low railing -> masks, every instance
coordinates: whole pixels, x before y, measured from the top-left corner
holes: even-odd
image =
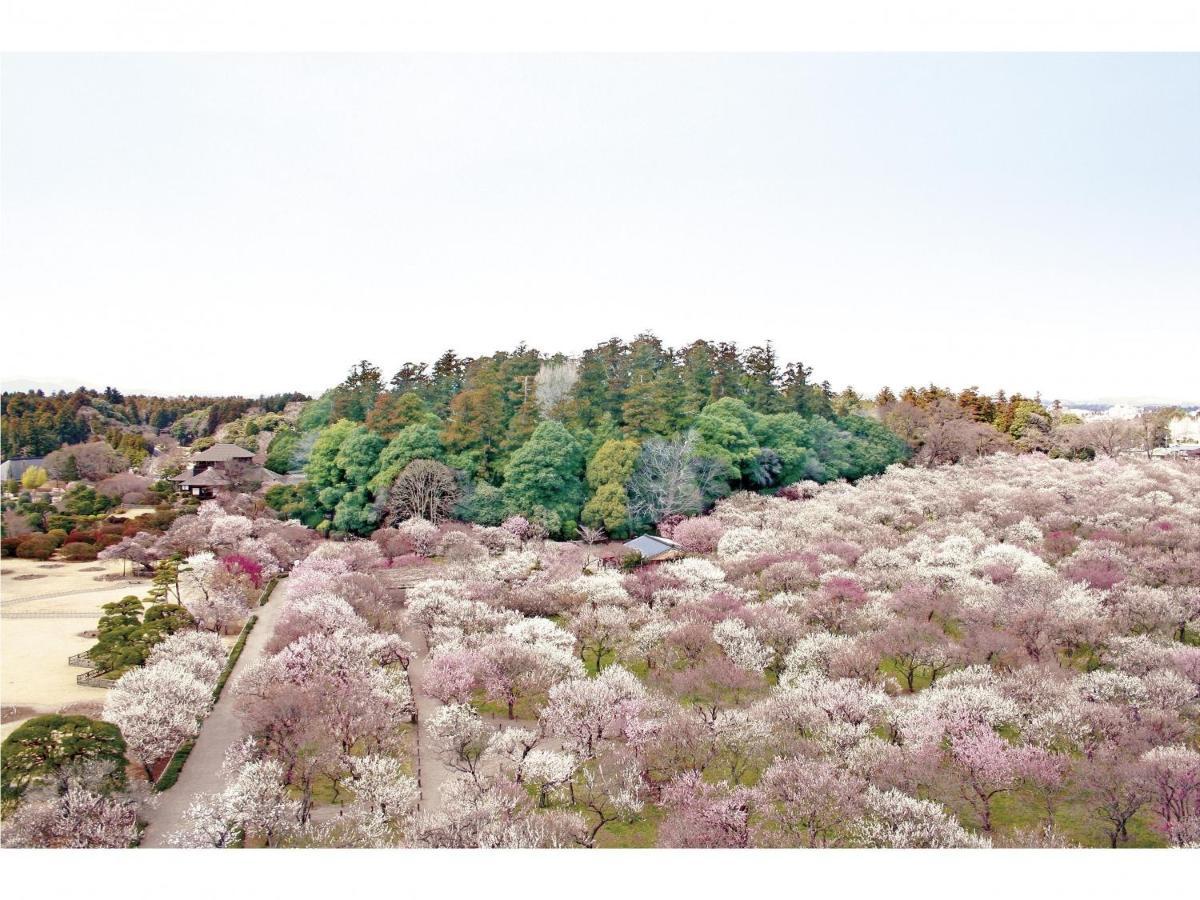
[[[107,671],[94,669],[76,676],[76,681],[78,685],[102,688],[107,689],[112,687],[115,682],[115,679],[104,677],[110,673]]]
[[[70,656],[67,663],[71,666],[93,669],[95,668],[95,664],[91,659],[86,651]]]

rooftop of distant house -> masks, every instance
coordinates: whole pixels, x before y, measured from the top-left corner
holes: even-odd
[[[32,467],[44,465],[44,457],[12,457],[0,463],[0,480],[15,480],[20,478],[26,470]]]
[[[253,453],[235,444],[223,443],[218,443],[192,457],[192,462],[226,462],[238,459],[244,459],[248,460],[253,458]]]
[[[209,468],[196,475],[187,477],[183,482],[186,487],[228,487],[231,483],[227,477],[220,470],[213,468]]]
[[[662,557],[668,554],[679,553],[682,549],[680,544],[666,538],[655,535],[642,535],[625,543],[624,546],[630,550],[640,553],[644,559],[651,560]]]

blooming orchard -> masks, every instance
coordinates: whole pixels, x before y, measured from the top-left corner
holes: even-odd
[[[775,497],[736,493],[704,517],[668,523],[687,556],[622,572],[604,565],[588,546],[555,542],[527,520],[510,519],[497,528],[406,521],[364,540],[320,543],[215,509],[180,519],[162,539],[188,556],[198,619],[223,579],[244,584],[290,568],[269,652],[229,687],[252,738],[229,755],[227,789],[195,804],[179,845],[534,847],[634,845],[729,847],[1195,846],[1200,838],[1200,471],[1188,463],[1132,460],[1071,461],[1000,455],[938,469],[898,468],[854,484],[795,483]],[[211,639],[190,633],[170,638],[109,700],[134,756],[146,760],[175,746],[207,704]]]
[[[722,502],[706,518],[670,523],[690,556],[624,573],[597,567],[585,548],[545,542],[516,523],[423,537],[445,561],[409,590],[404,617],[430,650],[422,690],[444,704],[427,725],[451,778],[437,816],[417,814],[409,838],[422,845],[597,844],[622,820],[644,841],[667,846],[1048,846],[1195,843],[1198,829],[1195,741],[1200,687],[1200,471],[1164,462],[1071,462],[1034,456],[995,458],[934,470],[898,468],[853,486],[798,484],[776,499],[742,493]],[[534,788],[533,803],[514,786]]]

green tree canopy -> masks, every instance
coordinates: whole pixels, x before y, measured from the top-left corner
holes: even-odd
[[[624,537],[629,533],[630,525],[629,500],[625,486],[619,482],[609,482],[600,485],[585,505],[581,514],[581,521],[590,527],[603,528],[611,537]]]
[[[305,492],[288,499],[315,497],[317,509],[322,517],[331,517],[334,529],[358,533],[369,532],[376,519],[368,486],[379,470],[379,458],[384,446],[383,439],[363,426],[346,420],[341,420],[320,432],[305,470],[311,493]]]
[[[383,449],[378,460],[379,470],[370,483],[370,489],[377,496],[386,492],[409,463],[417,459],[430,459],[444,463],[446,455],[439,427],[426,421],[409,425],[401,429]]]
[[[744,402],[730,397],[726,397],[707,405],[696,420],[695,429],[699,442],[696,450],[697,454],[720,462],[727,468],[729,481],[741,481],[748,473],[759,450],[759,446],[751,430],[759,417]]]
[[[588,463],[586,471],[587,483],[595,489],[606,483],[617,483],[624,484],[632,474],[640,451],[640,445],[637,440],[629,439],[619,440],[611,439],[603,444]]]
[[[22,488],[29,490],[35,490],[43,486],[48,481],[48,474],[45,468],[38,466],[31,466],[22,473],[20,481]]]
[[[111,788],[119,788],[125,784],[126,745],[116,725],[79,715],[50,714],[35,717],[21,724],[4,740],[0,753],[0,781],[5,798],[16,797],[32,784],[53,778],[60,770],[73,764],[88,761],[112,762]]]
[[[390,392],[381,394],[366,419],[367,427],[386,439],[394,438],[403,428],[419,424],[424,424],[440,427],[440,421],[416,393],[410,391],[403,393]]]
[[[540,507],[556,516],[558,536],[572,531],[584,503],[586,493],[583,479],[584,459],[579,444],[565,427],[556,420],[540,423],[527,442],[514,453],[508,465],[503,489],[506,502],[512,510],[533,510]]]

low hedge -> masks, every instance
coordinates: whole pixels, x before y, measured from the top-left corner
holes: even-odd
[[[276,587],[283,576],[279,576],[271,580],[263,591],[259,604],[261,606],[265,606]]]
[[[257,621],[257,615],[250,615],[237,641],[232,648],[228,657],[227,662],[213,690],[213,700],[214,704],[219,700],[224,687],[244,648],[247,639]]]
[[[181,744],[160,776],[154,787],[157,792],[165,791],[174,785],[178,779],[183,767],[195,744],[195,739],[190,739]]]

